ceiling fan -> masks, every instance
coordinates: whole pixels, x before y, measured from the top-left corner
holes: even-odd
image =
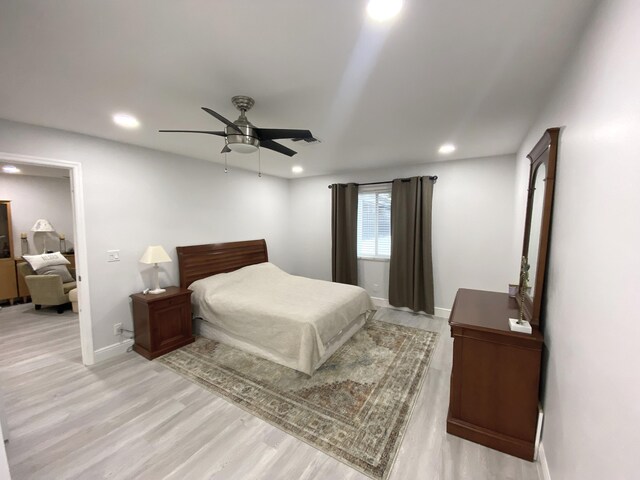
[[[232,103],[241,113],[237,120],[232,122],[216,112],[206,107],[202,107],[203,110],[225,124],[225,131],[168,130],[159,130],[159,132],[186,133],[197,133],[221,136],[225,138],[225,145],[221,153],[233,152],[246,153],[252,153],[260,147],[266,148],[290,156],[294,156],[297,152],[273,140],[276,139],[287,139],[311,141],[315,140],[309,130],[289,129],[279,129],[259,128],[253,125],[246,117],[246,112],[250,110],[255,102],[253,98],[241,95],[232,97]]]

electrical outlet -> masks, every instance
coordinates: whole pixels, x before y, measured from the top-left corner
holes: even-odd
[[[122,332],[122,323],[117,323],[113,325],[113,334],[116,335],[120,335]]]

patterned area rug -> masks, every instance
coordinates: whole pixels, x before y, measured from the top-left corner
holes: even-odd
[[[161,357],[157,360],[187,378],[220,395],[244,409],[375,479],[384,479],[389,474],[438,337],[437,333],[371,320],[331,357],[312,377],[200,336],[194,343]]]

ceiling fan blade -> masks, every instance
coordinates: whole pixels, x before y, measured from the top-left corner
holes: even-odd
[[[260,146],[269,149],[276,151],[276,152],[284,154],[291,157],[298,153],[294,151],[283,145],[269,139],[260,139]]]
[[[201,107],[203,110],[216,118],[231,128],[235,130],[240,134],[244,134],[235,124],[216,112],[206,107]]]
[[[183,130],[158,130],[159,132],[166,133],[166,132],[173,133],[195,133],[208,134],[226,137],[226,133],[222,131],[205,131]]]
[[[221,153],[228,153],[232,151],[228,146],[229,145],[225,145],[221,151]]]
[[[293,129],[271,129],[255,128],[257,131],[258,137],[260,140],[267,139],[297,139],[314,138],[309,130]]]

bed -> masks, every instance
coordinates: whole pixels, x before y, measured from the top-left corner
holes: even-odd
[[[340,284],[290,275],[269,262],[265,240],[248,241],[181,247],[177,247],[181,286],[192,290],[192,304],[195,317],[194,331],[198,334],[232,346],[310,375],[363,326],[373,306],[371,299],[364,289],[356,286]]]

